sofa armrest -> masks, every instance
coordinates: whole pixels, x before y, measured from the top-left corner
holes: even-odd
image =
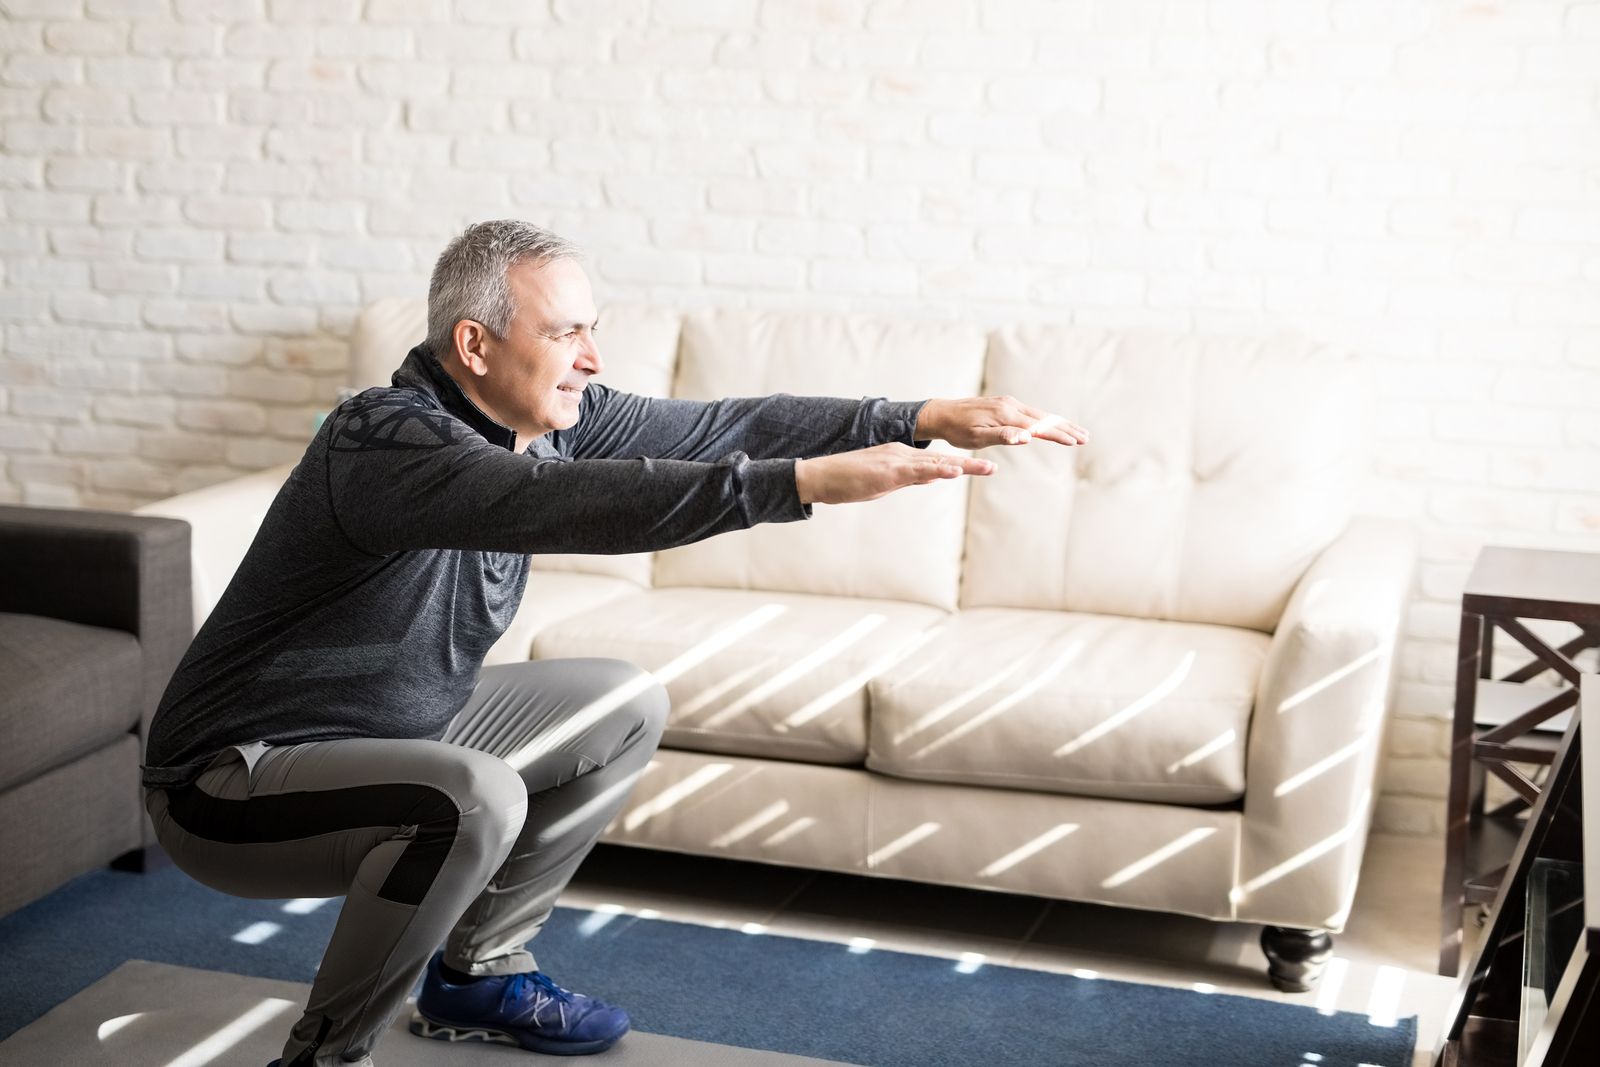
[[[293,465],[283,465],[148,504],[136,510],[136,514],[182,519],[192,527],[191,578],[193,605],[190,635],[196,632],[218,602],[252,542],[266,514]]]
[[[1257,691],[1248,749],[1240,866],[1234,898],[1238,919],[1279,925],[1342,930],[1353,897],[1373,804],[1375,783],[1395,676],[1396,651],[1413,576],[1416,545],[1410,526],[1395,520],[1358,515],[1340,536],[1318,556],[1294,590],[1272,640]]]
[[[139,640],[144,673],[141,689],[141,720],[146,726],[190,638],[189,526],[173,519],[93,510],[0,506],[0,611],[46,617],[129,632]]]

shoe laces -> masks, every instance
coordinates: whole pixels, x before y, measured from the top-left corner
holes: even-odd
[[[572,1003],[573,994],[558,985],[546,975],[539,971],[517,973],[506,986],[504,996],[508,1001],[519,1001],[525,999],[531,986],[541,990],[549,996],[563,1003]]]

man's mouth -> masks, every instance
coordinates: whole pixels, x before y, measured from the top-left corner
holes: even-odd
[[[558,385],[558,390],[576,395],[582,392],[582,387],[563,385]]]

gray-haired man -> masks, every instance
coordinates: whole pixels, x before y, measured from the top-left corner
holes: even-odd
[[[592,291],[569,243],[524,222],[472,225],[441,254],[430,285],[428,340],[410,352],[388,388],[369,390],[341,404],[322,427],[272,505],[236,576],[176,670],[151,729],[144,782],[158,837],[180,867],[202,882],[237,895],[347,897],[303,1014],[284,1044],[283,1065],[363,1063],[425,969],[413,1032],[452,1040],[491,1039],[562,1055],[604,1050],[629,1028],[623,1011],[552,983],[525,947],[649,760],[668,716],[667,693],[644,671],[615,659],[550,660],[480,669],[485,654],[511,621],[526,585],[529,552],[625,553],[660,550],[759,523],[807,519],[811,504],[860,501],[940,478],[993,472],[988,461],[925,452],[912,445],[938,435],[965,449],[1037,438],[1078,445],[1087,434],[1007,397],[903,402],[776,396],[704,403],[633,396],[590,382],[602,369]]]

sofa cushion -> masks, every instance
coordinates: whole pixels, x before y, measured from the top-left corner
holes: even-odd
[[[841,507],[818,507],[808,522],[769,525],[657,554],[656,586],[709,586],[904,600],[949,610],[956,604],[967,497],[967,478],[904,490],[871,502]],[[889,321],[856,316],[796,315],[714,312],[687,317],[674,396],[703,400],[784,392],[799,395],[878,397],[901,401],[972,395],[981,383],[984,337],[969,325],[941,322]]]
[[[1243,795],[1246,729],[1270,637],[1242,628],[1081,614],[1003,609],[976,609],[955,615],[933,640],[870,682],[871,720],[870,769],[907,778],[1184,804],[1227,803]]]
[[[133,728],[139,720],[143,665],[138,641],[130,633],[31,615],[0,613],[0,744],[0,791],[103,746]]]
[[[998,468],[993,477],[974,479],[961,606],[1036,608],[1222,624],[1272,632],[1299,577],[1348,522],[1368,461],[1370,385],[1363,363],[1288,334],[1256,338],[1202,337],[1144,329],[1025,326],[999,330],[991,337],[985,391],[1011,394],[1090,429],[1091,444],[1070,450],[1048,444],[986,451]]]
[[[656,674],[671,694],[672,710],[663,743],[668,747],[737,755],[764,756],[818,763],[860,764],[866,752],[866,681],[930,638],[945,613],[910,603],[733,590],[678,588],[651,591],[551,624],[534,638],[535,658],[598,656],[622,658]]]

